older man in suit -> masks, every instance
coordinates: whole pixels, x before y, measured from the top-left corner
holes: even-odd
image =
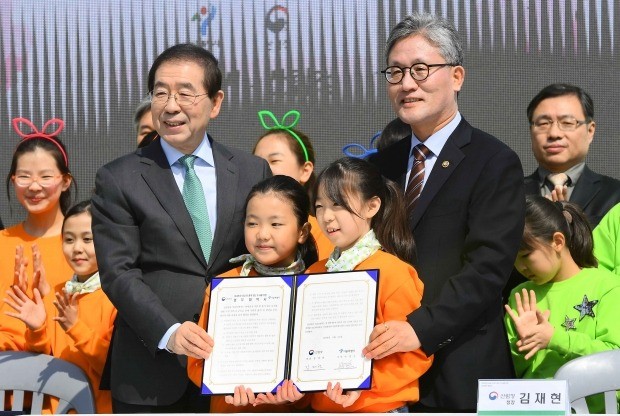
[[[540,194],[544,196],[551,195],[553,199],[567,200],[580,206],[588,217],[592,226],[596,226],[607,212],[620,201],[620,181],[594,172],[586,165],[585,160],[594,137],[596,125],[594,118],[594,105],[591,96],[578,86],[567,84],[552,84],[542,89],[529,103],[527,110],[533,154],[539,165],[535,172],[525,178],[525,194]]]
[[[398,117],[411,126],[412,134],[371,158],[385,176],[403,185],[410,214],[409,219],[418,250],[418,259],[415,266],[425,285],[422,306],[407,317],[408,322],[391,321],[374,329],[370,343],[364,350],[367,357],[379,359],[394,352],[421,349],[428,355],[434,354],[433,367],[420,379],[420,402],[414,410],[454,412],[473,411],[476,407],[478,378],[510,378],[513,373],[502,317],[503,313],[501,293],[512,269],[524,227],[524,196],[521,163],[516,154],[499,140],[467,123],[458,110],[457,97],[464,80],[463,55],[456,30],[447,20],[427,14],[416,14],[407,17],[392,29],[387,42],[385,75],[391,104]]]
[[[229,268],[228,260],[244,251],[242,234],[245,198],[255,182],[272,175],[265,160],[226,147],[213,140],[206,132],[209,121],[218,115],[224,95],[221,89],[221,73],[213,54],[195,45],[183,44],[171,47],[158,56],[150,70],[148,80],[152,106],[153,123],[161,138],[149,145],[102,167],[96,176],[96,193],[93,199],[93,230],[103,289],[119,311],[109,357],[113,405],[115,413],[178,412],[207,412],[208,407],[186,375],[186,356],[205,358],[209,356],[214,342],[197,323],[209,278]]]

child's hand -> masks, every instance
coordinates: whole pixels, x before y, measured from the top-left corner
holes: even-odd
[[[18,286],[13,286],[12,289],[6,292],[11,299],[11,300],[4,298],[5,303],[18,312],[5,312],[6,315],[16,318],[24,322],[30,330],[36,330],[40,328],[44,325],[46,318],[46,311],[40,294],[37,288],[33,289],[33,295],[34,299],[30,299]]]
[[[275,396],[270,392],[258,394],[255,401],[254,406],[262,404],[276,404],[276,405],[295,402],[304,397],[304,394],[300,392],[291,380],[285,380],[281,385],[277,387]]]
[[[515,292],[516,310],[516,314],[509,305],[505,305],[505,309],[513,321],[519,337],[521,339],[532,334],[535,330],[536,325],[538,324],[536,313],[538,311],[536,303],[536,296],[534,291],[530,291],[530,295],[525,288],[522,290],[523,298],[523,303],[519,293]]]
[[[333,401],[338,404],[342,405],[343,409],[353,404],[361,395],[361,391],[357,390],[352,390],[347,392],[343,394],[343,390],[339,383],[332,387],[332,383],[328,381],[327,390],[323,393],[327,396]]]
[[[55,293],[56,299],[53,303],[58,311],[58,316],[53,318],[54,322],[56,320],[65,332],[75,325],[78,320],[78,310],[77,297],[80,296],[76,293],[70,295],[63,291]]]
[[[33,266],[33,275],[32,288],[38,288],[41,297],[45,297],[52,290],[46,279],[46,274],[42,263],[41,254],[37,244],[32,244]],[[28,264],[28,260],[24,255],[24,250],[23,246],[19,245],[16,248],[14,271],[14,278],[13,285],[19,287],[23,293],[28,293],[28,277],[26,271]]]
[[[566,185],[555,185],[554,189],[550,193],[545,195],[545,199],[546,198],[554,202],[560,201],[567,201],[569,200],[568,195],[568,186]]]
[[[28,283],[28,279],[26,274],[26,270],[28,263],[27,258],[25,258],[23,253],[24,249],[22,245],[17,245],[15,252],[14,277],[13,286],[19,287],[22,292],[25,293],[27,292]]]
[[[33,288],[37,288],[42,297],[44,297],[51,292],[51,287],[46,279],[46,273],[43,265],[40,251],[37,244],[32,244],[33,264]]]
[[[550,311],[541,312],[536,310],[537,322],[536,331],[529,335],[521,339],[517,343],[517,345],[519,352],[523,352],[528,351],[524,358],[527,360],[531,358],[537,352],[547,347],[554,332],[554,327],[549,322]]]
[[[225,396],[225,402],[232,405],[237,406],[245,406],[249,404],[254,405],[256,399],[254,394],[250,388],[245,388],[241,385],[235,387],[234,392],[234,396],[229,395]]]

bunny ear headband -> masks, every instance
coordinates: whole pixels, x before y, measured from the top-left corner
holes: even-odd
[[[17,117],[12,120],[12,124],[14,129],[19,136],[22,137],[22,142],[31,139],[43,139],[52,142],[60,151],[63,156],[66,166],[68,166],[68,158],[66,152],[55,138],[64,128],[64,121],[57,118],[53,118],[47,121],[43,126],[41,130],[38,130],[30,120],[22,117]],[[22,123],[30,128],[30,133],[26,133],[20,129]],[[57,126],[55,131],[48,133],[47,128],[53,125]]]
[[[364,159],[368,157],[373,154],[378,152],[375,143],[380,136],[383,131],[377,131],[370,140],[370,144],[368,148],[363,145],[358,143],[354,143],[346,144],[342,149],[343,153],[347,156],[357,158]]]
[[[308,152],[305,145],[297,133],[292,129],[298,124],[300,117],[300,112],[296,110],[289,110],[282,118],[282,120],[278,121],[273,113],[268,110],[260,110],[258,113],[259,119],[264,129],[269,130],[276,130],[280,129],[286,131],[296,139],[303,151],[306,162],[310,161],[309,159]],[[274,125],[270,126],[266,123],[266,119],[270,119]],[[293,118],[290,123],[286,124],[289,117]]]

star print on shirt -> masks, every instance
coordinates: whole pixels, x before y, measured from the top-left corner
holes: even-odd
[[[595,316],[593,308],[598,302],[598,300],[589,301],[586,294],[584,296],[581,304],[575,305],[573,308],[580,312],[579,322],[586,316],[590,316],[594,318]]]
[[[570,319],[566,314],[564,323],[561,324],[561,326],[565,327],[565,328],[567,332],[570,330],[576,330],[575,324],[576,318],[572,319]]]

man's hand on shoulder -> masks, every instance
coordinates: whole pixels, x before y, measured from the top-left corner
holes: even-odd
[[[213,349],[214,343],[213,339],[207,334],[205,330],[193,322],[187,321],[182,323],[170,337],[166,346],[167,350],[180,355],[186,355],[198,359],[208,359]]]

